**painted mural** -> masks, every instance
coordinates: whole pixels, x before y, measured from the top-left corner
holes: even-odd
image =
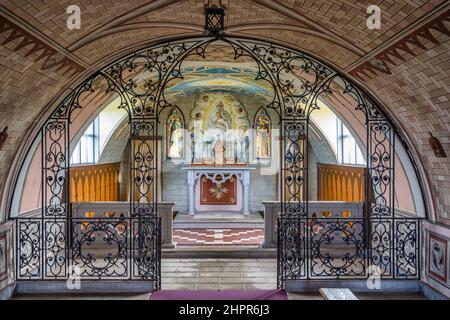
[[[256,117],[254,127],[256,134],[256,156],[259,158],[270,158],[271,154],[271,120],[267,110],[263,109],[259,111]]]
[[[248,151],[249,147],[249,134],[250,122],[248,118],[248,114],[242,102],[237,100],[231,95],[223,93],[208,93],[210,94],[199,95],[195,101],[193,109],[190,114],[190,120],[188,129],[192,132],[193,142],[193,162],[196,163],[221,165],[228,164],[247,163],[249,159]]]
[[[166,124],[166,144],[167,148],[166,152],[168,158],[182,158],[184,155],[184,121],[182,113],[178,107],[174,107],[171,111]]]
[[[192,66],[183,68],[182,73],[184,79],[169,82],[165,90],[166,98],[177,98],[200,94],[221,93],[238,94],[250,96],[267,101],[271,101],[273,96],[273,88],[270,83],[264,80],[255,81],[257,74],[253,68],[247,67],[223,66],[202,66]]]

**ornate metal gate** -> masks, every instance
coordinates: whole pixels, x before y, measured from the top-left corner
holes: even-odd
[[[133,82],[133,70],[131,58],[127,58],[96,73],[75,90],[64,100],[43,126],[41,133],[42,181],[42,210],[40,215],[28,217],[20,216],[17,220],[17,280],[63,280],[72,277],[99,280],[134,280],[151,281],[155,290],[160,289],[160,258],[161,252],[160,219],[157,215],[156,191],[157,167],[155,155],[158,151],[156,142],[157,122],[155,113],[145,100],[151,98],[151,94],[134,91]],[[118,100],[117,105],[128,113],[131,146],[130,171],[130,207],[128,212],[122,212],[116,217],[105,212],[104,216],[92,216],[74,217],[71,210],[69,178],[70,156],[70,124],[77,109],[82,110],[90,101],[83,94],[99,92],[111,95]]]
[[[209,45],[220,42],[232,48],[236,59],[247,57],[252,59],[258,67],[256,80],[268,82],[274,89],[273,101],[265,107],[274,109],[279,116],[282,141],[280,148],[280,169],[281,205],[278,226],[278,285],[283,288],[287,280],[317,279],[368,278],[371,266],[378,267],[382,277],[397,279],[419,278],[419,219],[397,217],[394,210],[395,129],[389,120],[370,98],[349,80],[325,64],[304,53],[264,42],[215,35],[211,37],[164,43],[132,53],[94,74],[69,94],[42,127],[42,210],[39,217],[18,217],[17,222],[17,280],[34,280],[67,279],[73,272],[72,266],[78,266],[82,278],[103,279],[136,279],[154,282],[154,289],[160,289],[160,223],[157,213],[157,145],[158,119],[162,110],[172,106],[165,98],[164,90],[171,80],[182,78],[182,63],[192,56],[205,57]],[[132,149],[130,163],[130,210],[119,217],[73,217],[71,213],[69,180],[70,126],[74,113],[81,111],[88,102],[82,97],[86,93],[100,91],[117,97],[117,105],[128,113]],[[366,214],[365,218],[321,217],[313,216],[308,209],[308,132],[311,113],[320,108],[320,101],[331,101],[334,96],[354,104],[355,112],[363,115],[366,128],[366,160],[367,165]],[[92,243],[102,241],[101,254],[94,250]]]

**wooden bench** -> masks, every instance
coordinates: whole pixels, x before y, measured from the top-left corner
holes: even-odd
[[[320,288],[319,291],[322,296],[325,300],[358,300],[358,299],[349,289],[345,288]]]

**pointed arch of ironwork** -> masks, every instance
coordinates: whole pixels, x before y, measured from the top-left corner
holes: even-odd
[[[265,82],[273,87],[273,98],[264,108],[273,110],[279,115],[281,136],[281,215],[278,222],[278,284],[281,288],[289,280],[353,277],[368,278],[368,265],[380,266],[381,276],[396,279],[418,278],[420,273],[418,262],[418,222],[413,219],[398,219],[394,217],[394,198],[395,128],[377,104],[349,79],[321,61],[303,52],[256,40],[221,36],[215,37],[187,39],[159,44],[129,54],[95,73],[67,95],[42,127],[42,215],[38,219],[20,218],[17,224],[18,266],[17,279],[61,279],[69,277],[69,264],[82,263],[87,277],[153,280],[157,290],[160,284],[160,229],[157,214],[156,180],[158,147],[155,143],[160,114],[165,109],[174,107],[165,96],[165,88],[173,81],[183,78],[183,63],[193,56],[206,58],[208,47],[216,43],[224,43],[233,49],[234,59],[249,58],[257,64],[256,80]],[[67,184],[70,164],[69,129],[73,112],[83,107],[80,98],[83,93],[96,91],[100,79],[104,81],[101,88],[107,93],[116,93],[120,98],[119,107],[128,113],[132,145],[131,164],[130,215],[122,220],[101,218],[87,222],[71,216]],[[308,209],[308,157],[307,146],[309,117],[314,110],[318,109],[321,96],[337,91],[351,96],[357,103],[356,109],[364,113],[367,133],[367,178],[376,191],[375,201],[371,202],[367,199],[368,217],[349,221],[341,218],[311,218]],[[107,266],[100,268],[95,266],[92,255],[85,256],[79,249],[90,242],[89,237],[81,233],[81,226],[93,233],[100,230],[108,235],[109,242],[117,247]],[[341,257],[341,263],[321,250],[322,246],[336,241],[336,237],[353,248],[352,252]],[[125,231],[119,234],[113,232],[119,222],[125,225]]]

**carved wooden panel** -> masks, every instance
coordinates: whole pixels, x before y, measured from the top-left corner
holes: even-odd
[[[318,170],[318,201],[342,201],[361,202],[365,201],[365,178],[367,169],[364,167],[343,165],[327,164],[321,164],[317,164]]]
[[[82,166],[78,166],[70,168],[71,202],[89,202],[112,201],[120,201],[119,196],[119,179],[120,163],[110,163],[108,164],[103,164]]]

